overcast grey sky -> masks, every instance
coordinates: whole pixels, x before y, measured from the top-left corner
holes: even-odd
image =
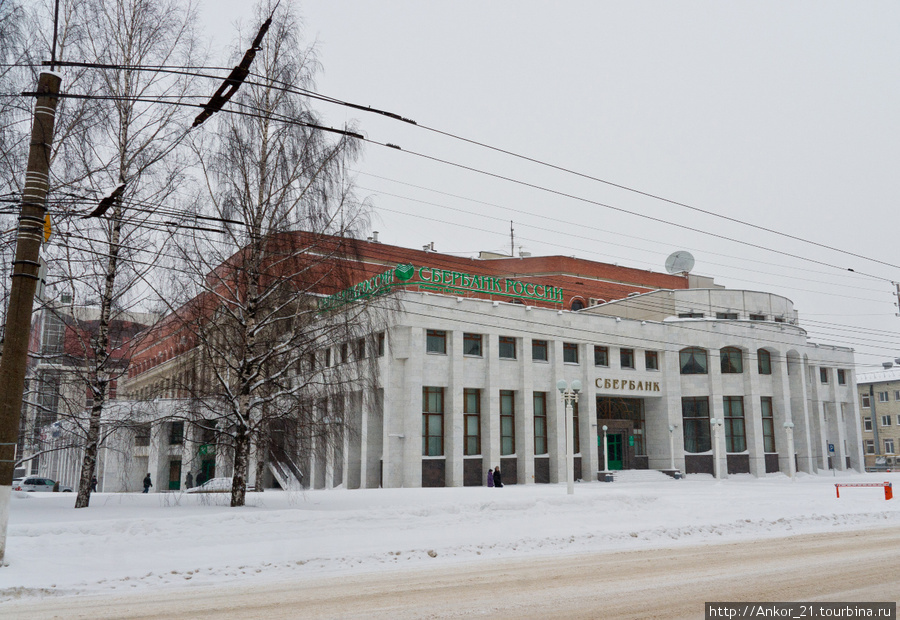
[[[893,2],[616,2],[451,2],[312,0],[297,3],[308,40],[317,39],[324,69],[317,87],[322,94],[395,112],[427,126],[687,204],[896,265],[897,198],[900,193],[900,78],[900,4]],[[516,246],[536,254],[565,254],[662,272],[669,253],[686,249],[696,257],[695,271],[729,287],[768,291],[791,297],[814,340],[855,347],[860,370],[900,355],[900,340],[891,280],[900,280],[900,269],[779,237],[504,155],[371,114],[324,104],[317,106],[330,125],[356,120],[367,138],[401,145],[403,152],[369,144],[357,166],[359,194],[370,197],[376,210],[373,225],[383,242],[417,248],[433,240],[438,251],[469,254],[482,250],[509,251],[509,220],[515,221]],[[234,22],[251,20],[251,4],[245,0],[201,0],[204,24],[227,43]],[[597,202],[810,258],[845,269],[815,264],[603,208]],[[409,150],[546,187],[584,200],[563,197],[423,159]],[[851,274],[846,267],[878,278]]]

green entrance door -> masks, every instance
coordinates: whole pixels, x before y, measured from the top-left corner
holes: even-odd
[[[607,444],[606,446],[608,458],[608,467],[610,471],[619,470],[623,470],[623,435],[616,433],[609,433],[607,436]]]

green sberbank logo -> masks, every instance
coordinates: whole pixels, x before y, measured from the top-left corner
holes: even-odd
[[[398,265],[394,270],[394,274],[397,280],[404,282],[408,281],[414,277],[415,273],[415,267],[411,264],[405,264],[403,265]]]
[[[417,286],[419,290],[456,295],[467,295],[472,293],[491,296],[498,295],[505,297],[560,304],[563,300],[563,288],[500,276],[474,275],[457,271],[426,266],[417,267],[411,264],[401,264],[360,282],[328,297],[324,297],[319,300],[319,311],[324,312],[361,299],[368,299],[388,293],[395,287]]]

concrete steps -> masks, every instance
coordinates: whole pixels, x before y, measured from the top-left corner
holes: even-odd
[[[657,482],[671,480],[675,479],[659,470],[620,470],[611,472],[613,477],[613,482],[624,483],[647,482]]]

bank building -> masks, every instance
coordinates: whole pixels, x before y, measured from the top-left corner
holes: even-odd
[[[345,289],[323,291],[318,302],[324,321],[346,305],[373,298],[390,301],[379,329],[346,343],[334,343],[318,353],[317,363],[330,368],[353,358],[374,372],[330,397],[343,413],[348,431],[252,456],[270,461],[250,469],[256,485],[283,486],[291,475],[306,488],[483,486],[488,470],[500,466],[504,485],[565,482],[567,417],[559,382],[582,384],[571,414],[576,480],[605,480],[607,472],[632,469],[659,470],[673,475],[703,473],[719,476],[812,473],[831,468],[862,470],[862,443],[853,354],[850,349],[811,343],[791,299],[767,292],[728,289],[678,266],[662,273],[563,256],[511,256],[484,252],[477,258],[464,258],[436,252],[432,243],[418,251],[377,242],[378,237],[352,242],[357,280]],[[186,441],[189,424],[165,422],[165,404],[184,398],[166,381],[186,349],[171,350],[163,340],[145,342],[135,354],[123,391],[125,400],[155,402],[161,416],[134,446],[129,464],[100,460],[108,491],[117,490],[120,481],[152,472],[163,488],[180,488],[188,470],[208,477],[230,475],[227,449],[214,450],[204,440]]]

